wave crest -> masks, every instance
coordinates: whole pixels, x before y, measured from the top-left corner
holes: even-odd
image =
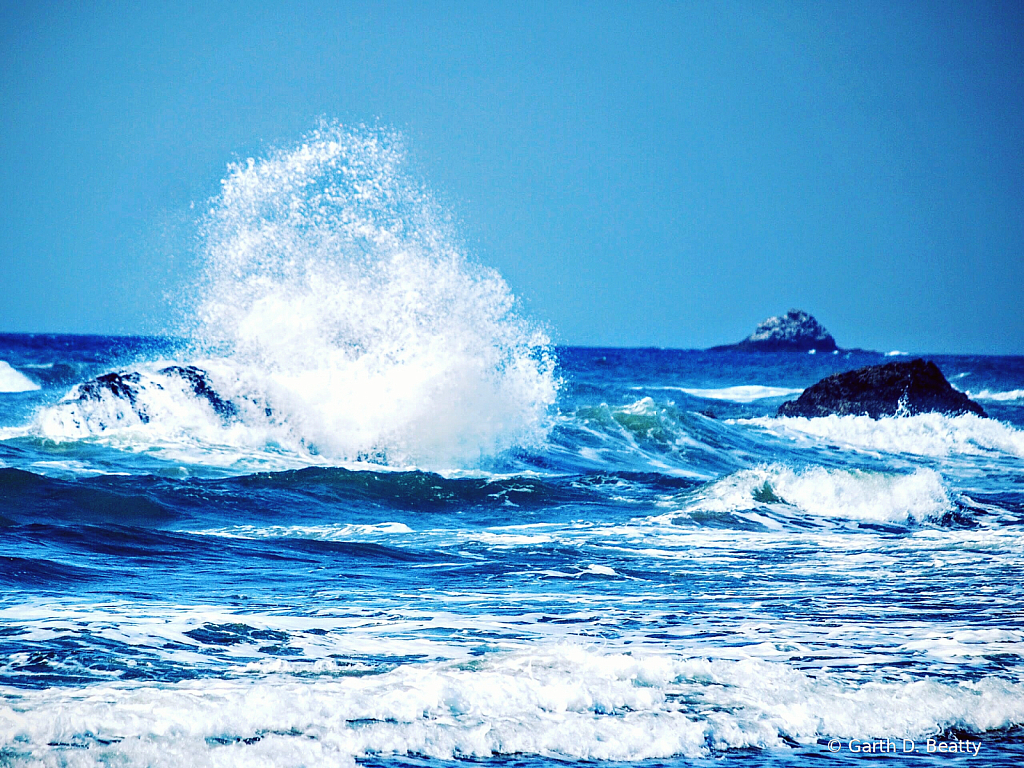
[[[987,400],[999,402],[1007,402],[1011,403],[1024,402],[1024,389],[1016,389],[1005,391],[994,391],[987,389],[983,389],[978,391],[967,391],[967,395],[972,398],[978,400]]]
[[[940,518],[956,509],[938,473],[929,469],[920,469],[906,475],[815,467],[798,470],[778,465],[767,465],[734,473],[701,489],[696,499],[687,506],[687,512],[720,513],[753,512],[758,509],[787,505],[806,515],[873,522],[916,522]]]
[[[40,386],[4,360],[0,360],[0,393],[16,393],[39,390]]]

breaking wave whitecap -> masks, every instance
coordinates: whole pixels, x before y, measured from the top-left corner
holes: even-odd
[[[897,522],[920,521],[939,518],[955,508],[939,474],[931,469],[918,469],[909,474],[899,474],[811,467],[800,470],[778,465],[766,465],[756,468],[739,471],[700,489],[694,500],[687,505],[686,511],[729,513],[751,511],[768,506],[779,508],[786,506],[794,508],[801,514],[823,517],[878,522]]]
[[[111,412],[123,406],[109,402],[63,403],[39,418],[46,436],[60,440],[132,428],[131,441],[164,440],[173,433],[231,445],[270,445],[332,461],[435,467],[465,466],[508,449],[542,441],[558,385],[548,336],[519,313],[516,299],[498,273],[471,261],[459,244],[446,215],[408,172],[400,136],[391,132],[325,123],[298,145],[232,166],[205,219],[200,273],[183,326],[190,343],[188,361],[212,373],[221,396],[261,407],[241,410],[226,424],[180,402],[173,405],[159,386],[144,386],[152,410],[168,417],[139,422]]]

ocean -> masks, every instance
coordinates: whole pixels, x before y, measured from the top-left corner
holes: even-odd
[[[951,761],[1014,767],[1024,760],[1024,357],[927,356],[991,416],[775,418],[778,405],[828,374],[890,359],[880,353],[799,354],[565,347],[528,319],[500,276],[470,260],[431,197],[399,171],[401,151],[387,135],[327,126],[296,147],[233,166],[202,222],[201,267],[166,334],[153,337],[1,335],[0,344],[0,764],[12,766],[546,766],[550,765],[773,766],[860,765],[877,757],[905,767]]]
[[[169,343],[150,339],[55,336],[2,336],[5,383],[39,387],[0,395],[0,584],[0,761],[8,765],[328,765],[356,760],[377,765],[540,764],[597,760],[679,765],[814,765],[835,738],[849,760],[849,740],[912,739],[926,761],[926,739],[978,741],[986,765],[1024,761],[1024,587],[1024,358],[934,356],[948,378],[980,398],[992,417],[776,419],[771,415],[782,399],[830,372],[878,361],[878,355],[788,355],[568,348],[556,350],[561,387],[550,430],[539,445],[505,451],[476,468],[429,471],[320,461],[316,454],[231,443],[231,423],[218,445],[160,425],[156,404],[148,421],[97,428],[87,436],[54,434],[53,421],[71,387],[107,370],[155,369],[143,360],[168,357]],[[82,404],[109,411],[110,401]]]

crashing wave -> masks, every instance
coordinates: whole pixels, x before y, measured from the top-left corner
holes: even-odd
[[[84,383],[38,418],[47,437],[76,438],[132,428],[132,440],[179,433],[218,443],[295,445],[328,461],[371,460],[385,464],[433,467],[465,466],[516,446],[535,444],[544,438],[558,385],[553,354],[547,336],[519,314],[516,300],[499,274],[472,262],[460,247],[444,212],[404,170],[405,154],[397,134],[325,123],[296,147],[274,151],[264,158],[232,166],[204,221],[201,271],[184,325],[192,350],[176,375],[165,369],[118,372],[117,388],[101,383],[98,397],[82,399]],[[192,366],[213,378],[223,408],[180,373]]]
[[[956,508],[938,473],[929,469],[919,469],[907,475],[814,467],[798,470],[776,464],[739,471],[702,488],[682,510],[691,513],[743,513],[769,508],[785,512],[787,507],[805,515],[861,521],[904,523],[939,519]]]

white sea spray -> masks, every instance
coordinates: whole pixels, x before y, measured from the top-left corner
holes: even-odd
[[[142,448],[151,443],[186,445],[177,458],[203,447],[271,448],[317,464],[367,460],[382,464],[444,468],[467,466],[513,447],[535,445],[544,439],[558,386],[552,349],[544,330],[524,318],[507,284],[497,272],[473,262],[461,245],[447,215],[410,173],[400,135],[389,131],[324,123],[298,144],[231,167],[203,222],[200,275],[184,302],[188,309],[182,330],[192,340],[189,361],[209,372],[212,384],[238,411],[227,424],[204,404],[181,402],[180,386],[160,380],[157,367],[142,368],[141,407],[106,396],[80,403],[73,389],[64,403],[43,411],[37,421],[44,436],[58,440],[100,435]]]

